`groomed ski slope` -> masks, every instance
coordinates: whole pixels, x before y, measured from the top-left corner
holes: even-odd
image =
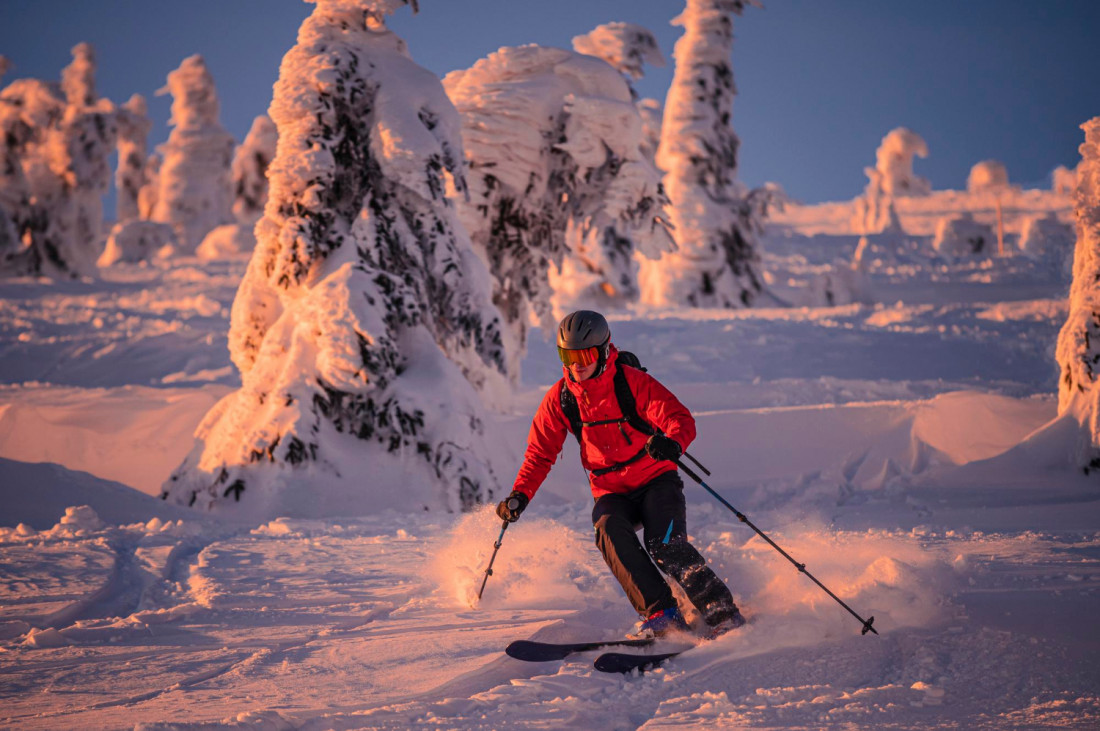
[[[0,283],[0,525],[0,727],[21,729],[798,728],[1094,728],[1100,724],[1100,635],[1095,620],[1100,582],[1100,487],[1068,466],[1068,425],[1056,421],[1054,340],[1065,317],[1065,271],[1015,256],[957,261],[920,259],[870,272],[876,303],[747,311],[636,311],[611,317],[614,340],[637,353],[696,412],[700,436],[690,451],[715,472],[711,484],[876,627],[882,636],[860,636],[859,624],[697,486],[687,485],[690,536],[734,592],[752,624],[637,678],[594,672],[595,652],[552,663],[521,663],[502,654],[511,640],[571,641],[621,636],[636,620],[591,542],[590,501],[573,442],[522,519],[508,530],[480,606],[471,602],[501,524],[488,509],[468,515],[396,510],[402,487],[363,476],[364,517],[332,517],[318,496],[314,515],[220,521],[150,499],[190,446],[190,433],[209,407],[237,383],[224,346],[228,312],[245,261],[183,262],[109,270],[102,281],[52,284],[26,280]],[[834,257],[851,256],[853,236],[793,236],[768,242],[765,266],[776,287],[793,297]],[[557,375],[553,349],[535,334],[514,406],[497,420],[498,443],[518,464],[534,404]]]

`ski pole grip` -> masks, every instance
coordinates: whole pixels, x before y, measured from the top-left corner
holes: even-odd
[[[513,497],[506,500],[506,506],[509,510],[514,511],[520,508],[520,499]]]

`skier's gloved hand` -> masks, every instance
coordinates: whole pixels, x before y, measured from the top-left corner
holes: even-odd
[[[682,454],[683,450],[679,443],[673,439],[660,434],[654,434],[648,440],[645,446],[646,451],[651,458],[660,461],[677,461]]]
[[[513,490],[508,496],[498,504],[496,512],[499,517],[508,522],[515,522],[529,503],[529,498],[524,493]]]

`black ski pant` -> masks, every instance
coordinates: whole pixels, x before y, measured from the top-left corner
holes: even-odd
[[[605,560],[636,610],[644,617],[676,605],[676,600],[661,571],[680,585],[708,625],[715,625],[732,615],[736,608],[729,589],[706,564],[705,559],[687,540],[686,509],[682,481],[676,471],[668,471],[629,493],[603,495],[596,501],[592,515],[596,533],[596,543]],[[642,525],[645,547],[638,540],[636,527]]]

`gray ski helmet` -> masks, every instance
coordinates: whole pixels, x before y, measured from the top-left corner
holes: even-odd
[[[562,349],[575,350],[598,346],[603,346],[610,341],[610,331],[609,326],[605,318],[597,312],[585,310],[579,310],[565,316],[559,324],[557,336],[557,346]]]

